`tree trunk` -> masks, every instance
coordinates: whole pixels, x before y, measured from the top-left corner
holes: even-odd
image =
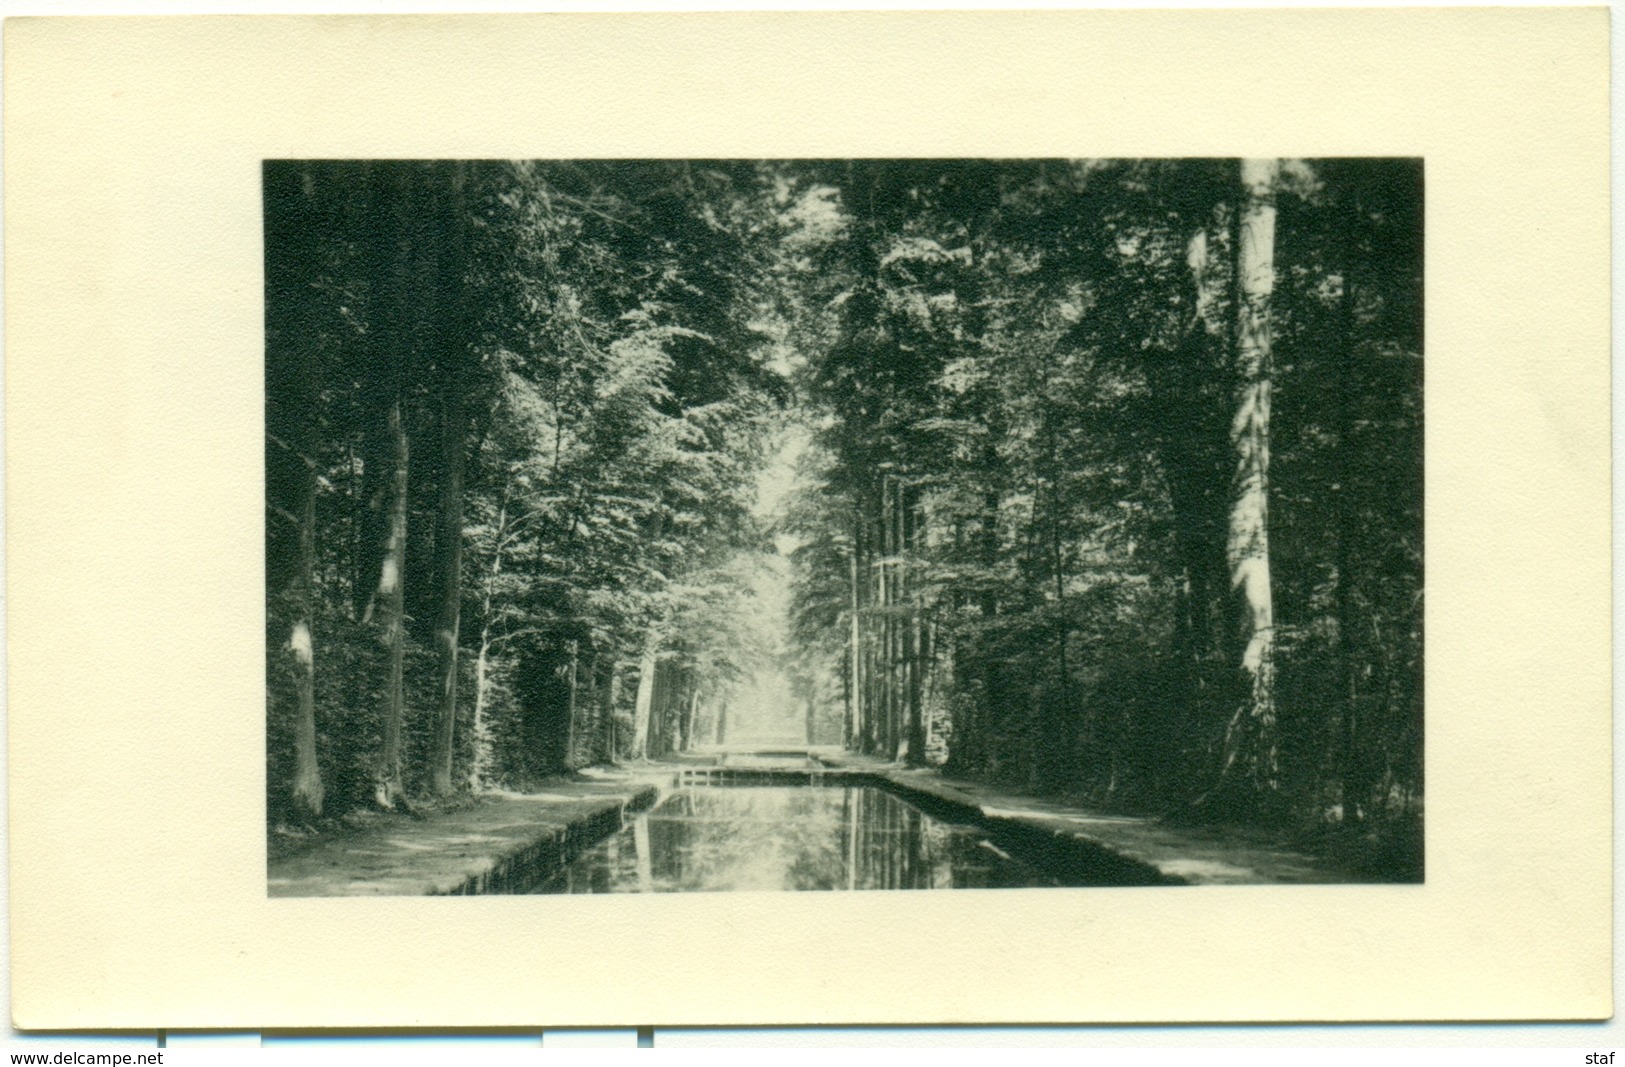
[[[1174,522],[1175,540],[1184,580],[1176,595],[1176,620],[1173,650],[1179,669],[1185,734],[1195,739],[1186,761],[1170,760],[1165,772],[1170,783],[1183,781],[1187,774],[1203,780],[1214,770],[1211,741],[1214,722],[1223,723],[1234,710],[1230,674],[1240,654],[1224,621],[1228,616],[1225,592],[1229,569],[1226,546],[1233,450],[1225,401],[1215,399],[1214,393],[1227,398],[1233,331],[1227,324],[1223,286],[1229,273],[1214,245],[1225,242],[1213,219],[1225,217],[1217,208],[1206,216],[1186,246],[1192,289],[1192,306],[1186,336],[1163,364],[1153,364],[1152,389],[1158,399],[1159,435]]]
[[[579,660],[579,642],[573,639],[569,644],[569,658],[567,670],[567,681],[568,687],[566,721],[566,734],[564,746],[563,763],[566,771],[574,771],[577,767],[576,752],[578,701],[577,696]]]
[[[882,675],[884,690],[884,726],[882,755],[888,760],[896,760],[902,737],[900,691],[898,683],[897,627],[893,612],[897,601],[895,563],[896,549],[891,510],[891,479],[888,475],[882,482],[881,511],[881,551],[880,582],[882,614]]]
[[[683,723],[686,710],[688,706],[690,690],[686,672],[676,671],[668,701],[668,718],[664,735],[666,742],[663,751],[667,754],[681,750]]]
[[[657,759],[663,752],[665,714],[671,680],[669,664],[657,660],[652,673],[653,677],[644,756],[650,759]]]
[[[313,614],[315,498],[316,480],[313,466],[307,466],[300,485],[297,573],[294,584],[295,616],[288,646],[298,667],[293,798],[296,814],[303,818],[320,817],[323,808],[324,790],[317,759],[314,688]]]
[[[1363,818],[1372,789],[1366,761],[1359,757],[1365,729],[1360,706],[1358,622],[1354,605],[1354,542],[1357,517],[1353,483],[1358,460],[1354,450],[1355,412],[1352,397],[1356,378],[1351,367],[1359,352],[1356,278],[1352,264],[1345,274],[1342,304],[1342,330],[1345,347],[1339,362],[1334,404],[1336,430],[1335,477],[1333,511],[1336,530],[1335,563],[1336,572],[1335,615],[1337,620],[1336,699],[1340,704],[1332,727],[1332,772],[1339,785],[1342,817],[1351,821]]]
[[[489,660],[494,641],[492,630],[492,608],[495,583],[501,572],[507,525],[507,507],[505,498],[499,506],[491,564],[481,592],[481,631],[475,666],[475,698],[471,731],[471,761],[469,781],[471,790],[478,792],[486,787],[486,775],[492,763],[492,741],[484,714],[489,702]]]
[[[1065,767],[1065,754],[1068,749],[1075,751],[1080,736],[1087,752],[1097,751],[1097,731],[1093,715],[1086,711],[1080,724],[1072,718],[1079,710],[1075,705],[1068,651],[1070,628],[1067,607],[1067,575],[1062,524],[1063,510],[1060,481],[1060,459],[1051,417],[1047,417],[1047,478],[1050,499],[1048,549],[1056,607],[1055,632],[1055,664],[1057,675],[1056,706],[1047,710],[1045,748],[1041,777],[1049,785],[1055,784],[1064,773],[1071,773],[1074,769]]]
[[[648,760],[650,724],[658,664],[655,643],[651,641],[644,652],[640,666],[639,679],[634,711],[634,731],[631,758],[639,760]]]
[[[378,405],[369,471],[376,471],[369,500],[376,521],[373,544],[380,546],[371,560],[378,576],[363,613],[363,622],[376,621],[386,660],[381,713],[381,745],[374,771],[374,798],[379,807],[396,808],[404,803],[403,733],[404,591],[410,455],[404,410],[414,353],[414,293],[422,279],[419,268],[422,251],[414,210],[417,176],[411,165],[383,162],[369,176],[373,209],[372,254],[376,258],[368,301],[369,386]]]
[[[463,221],[465,177],[461,163],[451,170],[449,194],[446,198],[447,255],[440,281],[443,296],[440,313],[445,333],[442,354],[444,361],[441,424],[442,481],[439,508],[439,529],[436,541],[441,582],[441,603],[436,632],[440,685],[439,715],[432,787],[441,796],[451,793],[457,704],[463,525],[463,483],[465,440],[467,431],[464,385],[468,341],[464,309],[465,229]]]
[[[439,509],[440,527],[436,543],[440,560],[440,611],[435,634],[439,661],[439,710],[433,781],[436,794],[447,795],[454,789],[452,779],[456,720],[461,594],[462,546],[463,454],[465,420],[459,373],[452,371],[448,377],[442,433],[442,451],[445,464]]]
[[[616,711],[620,690],[620,672],[617,660],[612,653],[608,658],[605,676],[607,680],[604,689],[603,717],[604,721],[604,756],[606,762],[613,763],[618,760],[616,725]]]
[[[1242,652],[1240,665],[1245,691],[1226,731],[1223,775],[1241,763],[1259,790],[1274,791],[1278,786],[1278,743],[1274,702],[1274,631],[1268,535],[1269,420],[1271,396],[1271,342],[1269,306],[1273,287],[1275,218],[1274,186],[1279,167],[1278,160],[1243,160],[1241,166],[1243,201],[1238,220],[1235,281],[1236,298],[1235,407],[1230,436],[1235,460],[1227,541],[1230,583]]]
[[[846,747],[861,751],[864,728],[865,709],[862,668],[862,639],[858,539],[855,533],[850,560],[851,600],[851,675],[849,688],[850,720]]]
[[[889,672],[890,664],[890,629],[887,573],[889,540],[887,535],[884,510],[886,495],[882,482],[880,517],[876,525],[875,597],[878,623],[874,651],[874,677],[877,690],[875,753],[884,754],[889,740],[892,710]]]
[[[880,602],[875,585],[879,574],[878,557],[870,523],[863,521],[860,528],[862,537],[858,555],[860,576],[864,603],[860,650],[861,700],[863,711],[858,751],[869,755],[879,750],[881,724],[884,712],[880,686],[881,679],[878,649],[883,617],[877,610]]]
[[[700,699],[697,687],[690,695],[681,721],[679,747],[679,751],[685,752],[690,749],[692,741],[695,721],[697,717]]]
[[[597,646],[591,646],[588,651],[583,667],[584,676],[583,715],[580,728],[585,749],[581,757],[583,766],[591,766],[602,762],[601,749],[602,729],[600,725],[603,711],[602,657]]]
[[[488,703],[488,669],[491,638],[489,623],[482,626],[481,639],[475,663],[475,683],[473,717],[471,729],[471,753],[469,783],[471,791],[478,792],[485,788],[486,777],[491,761],[491,741],[488,727],[485,721],[485,710]]]
[[[382,715],[382,744],[374,781],[375,801],[380,807],[393,808],[401,804],[404,794],[402,739],[404,639],[404,573],[407,525],[409,446],[402,415],[402,403],[398,394],[388,407],[387,425],[391,462],[388,492],[386,535],[376,590],[365,614],[368,620],[376,617],[387,659]]]
[[[908,720],[907,746],[909,763],[914,766],[925,766],[926,735],[921,668],[921,617],[911,573],[908,569],[909,553],[919,535],[914,523],[906,484],[900,484],[898,510],[900,571],[903,596],[909,607],[903,634]]]
[[[280,512],[279,487],[286,485],[286,516],[294,520],[297,540],[289,586],[293,613],[286,647],[296,672],[292,814],[302,821],[321,816],[325,792],[318,764],[314,682],[315,516],[320,380],[318,347],[309,332],[310,288],[298,270],[325,223],[316,203],[316,176],[310,166],[266,165],[265,172],[266,201],[267,365],[267,497]]]

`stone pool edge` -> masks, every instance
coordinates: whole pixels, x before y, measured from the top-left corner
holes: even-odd
[[[883,773],[875,777],[888,788],[929,815],[970,823],[988,832],[997,843],[1013,843],[1020,856],[1045,871],[1068,870],[1086,874],[1111,887],[1191,884],[1188,879],[1164,870],[1154,860],[1140,858],[1089,835],[1056,828],[1025,817],[992,810],[945,782],[902,778],[899,774]]]
[[[559,826],[550,826],[546,833],[494,859],[488,868],[471,875],[450,888],[431,888],[426,895],[439,896],[506,894],[542,883],[565,868],[581,854],[628,824],[628,817],[653,808],[665,791],[659,784],[648,783],[635,790],[624,803],[604,805]]]
[[[930,803],[949,805],[989,831],[1010,834],[1024,854],[1048,855],[1064,864],[1069,857],[1089,868],[1096,865],[1104,876],[1119,885],[1227,885],[1351,884],[1377,882],[1281,842],[1227,827],[1183,828],[1153,817],[1113,815],[1024,796],[1004,794],[983,785],[948,779],[935,769],[910,769],[879,762],[860,768],[931,814]],[[859,769],[850,757],[819,760],[831,769]]]
[[[671,780],[668,774],[644,774],[615,781],[576,784],[569,795],[514,795],[493,798],[470,809],[429,815],[417,821],[392,815],[369,829],[318,842],[311,848],[267,861],[267,897],[284,899],[347,896],[440,896],[497,894],[523,888],[566,866],[578,853],[629,823],[629,817],[656,805]]]

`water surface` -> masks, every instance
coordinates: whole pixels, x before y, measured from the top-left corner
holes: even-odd
[[[977,888],[1057,885],[1056,881],[999,849],[981,829],[938,821],[891,794],[875,787],[692,787],[678,792],[581,856],[557,876],[530,890],[534,893],[669,892],[747,890],[849,890]]]

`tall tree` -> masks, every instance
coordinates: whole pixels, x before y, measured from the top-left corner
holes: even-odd
[[[1236,465],[1231,486],[1227,552],[1231,586],[1242,645],[1240,667],[1246,692],[1227,729],[1221,774],[1227,774],[1242,760],[1256,787],[1273,792],[1278,786],[1278,743],[1275,703],[1275,634],[1269,548],[1269,508],[1270,412],[1272,384],[1270,302],[1274,286],[1275,200],[1280,164],[1276,159],[1246,159],[1240,163],[1241,204],[1237,221],[1236,258],[1235,404],[1231,435]]]
[[[435,634],[439,663],[439,717],[433,769],[434,792],[446,796],[453,790],[454,743],[458,705],[458,674],[462,589],[464,466],[467,431],[465,396],[470,347],[471,295],[466,291],[468,247],[466,192],[468,176],[466,165],[455,162],[444,169],[439,232],[440,260],[437,282],[441,398],[440,425],[441,477],[438,530],[436,540],[440,581],[440,609]]]
[[[652,638],[642,653],[636,691],[631,754],[634,759],[643,760],[648,758],[650,750],[649,742],[659,666],[657,655],[657,642]]]
[[[409,500],[410,447],[406,418],[406,403],[415,337],[411,317],[422,247],[417,235],[416,172],[410,164],[380,164],[374,173],[373,206],[376,270],[369,295],[369,358],[375,415],[369,473],[376,471],[370,502],[379,536],[376,580],[363,611],[363,622],[374,623],[386,658],[381,699],[381,742],[374,773],[374,802],[381,807],[394,808],[404,803],[404,724],[405,590]]]
[[[297,545],[289,588],[293,615],[284,647],[298,676],[291,797],[295,818],[312,819],[322,815],[325,792],[317,754],[314,627],[319,368],[316,334],[305,327],[316,309],[310,275],[318,261],[317,242],[322,222],[315,169],[307,164],[266,163],[264,173],[266,202],[265,263],[267,286],[267,479],[273,502],[280,496],[287,506],[274,504],[268,522],[287,521],[295,526]]]

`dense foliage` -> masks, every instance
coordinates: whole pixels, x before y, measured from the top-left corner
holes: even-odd
[[[757,167],[738,164],[448,164],[271,163],[267,165],[267,571],[271,659],[268,787],[272,819],[295,819],[458,788],[520,787],[567,768],[670,746],[700,694],[713,698],[749,671],[760,650],[729,625],[731,600],[742,596],[736,554],[764,548],[749,511],[767,430],[785,398],[755,327],[756,261],[769,222]],[[645,656],[660,669],[661,685],[637,704]],[[402,599],[398,638],[383,595],[392,580]],[[304,674],[313,674],[313,699],[300,706]],[[298,735],[307,715],[314,734],[303,747]]]
[[[526,785],[589,763],[659,755],[723,735],[728,708],[765,669],[782,672],[807,710],[808,731],[856,750],[1109,807],[1298,827],[1394,876],[1418,872],[1422,783],[1422,174],[1417,160],[906,161],[494,163],[269,163],[266,168],[269,788],[272,821],[294,822],[433,793]],[[792,424],[809,439],[777,530],[758,519],[757,483]],[[767,639],[758,589],[775,534],[790,557],[789,647]]]

